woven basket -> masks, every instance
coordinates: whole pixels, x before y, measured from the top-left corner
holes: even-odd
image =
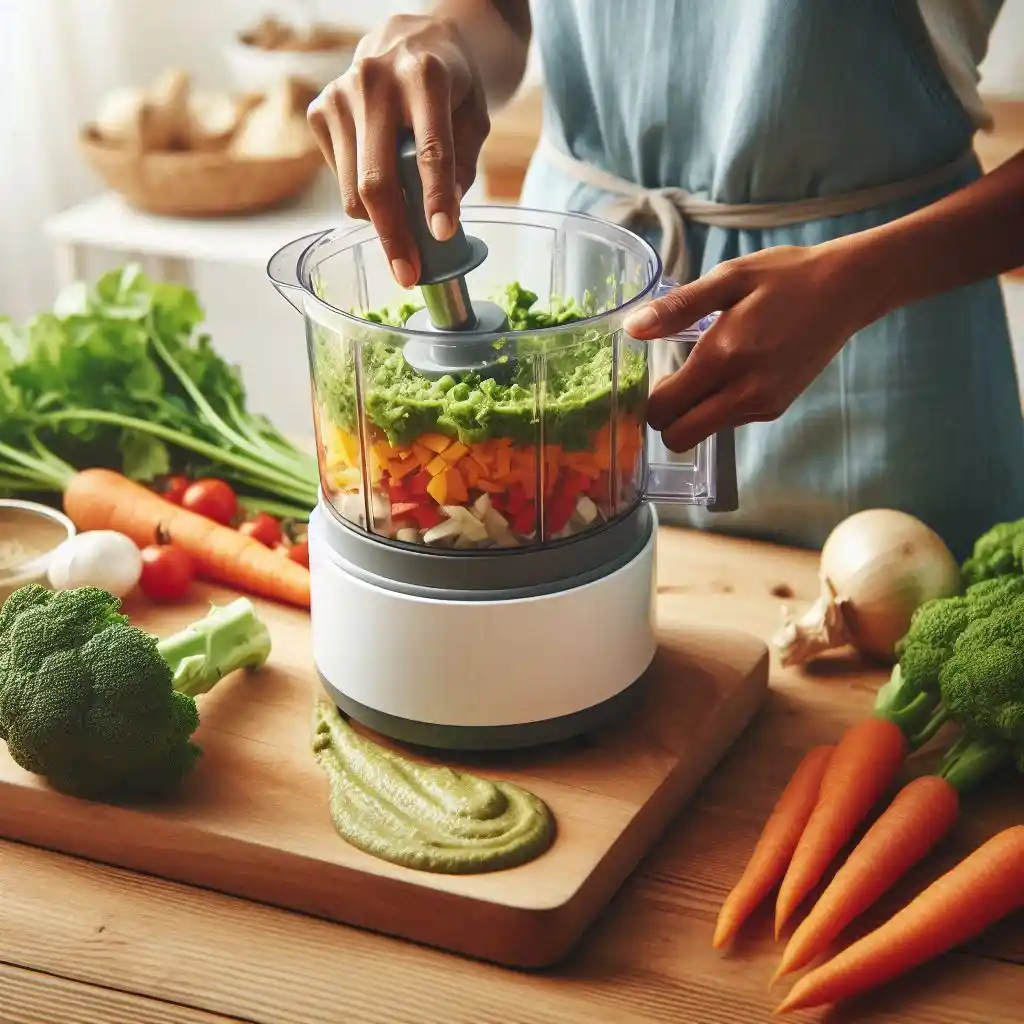
[[[309,186],[326,165],[318,148],[300,156],[269,159],[238,159],[221,152],[187,151],[162,151],[141,153],[104,142],[92,126],[85,126],[79,134],[79,146],[87,162],[108,187],[123,196],[130,205],[147,212],[164,216],[205,217],[248,214],[268,209],[296,196]]]

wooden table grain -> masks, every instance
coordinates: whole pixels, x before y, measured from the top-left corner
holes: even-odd
[[[0,1020],[5,1024],[434,1024],[608,1024],[622,1021],[739,1024],[768,1021],[780,993],[766,990],[779,950],[771,939],[768,914],[757,915],[734,951],[724,956],[709,947],[713,921],[783,783],[808,745],[833,739],[869,706],[885,672],[838,654],[811,673],[772,667],[772,693],[761,714],[619,894],[567,962],[545,973],[519,973],[295,914],[11,843],[0,843]],[[816,554],[738,540],[666,530],[659,565],[659,600],[674,603],[697,623],[734,626],[768,639],[778,624],[782,603],[803,607],[816,593]],[[1024,1017],[1024,923],[1018,914],[964,950],[954,951],[872,996],[845,1006],[793,1015],[792,1020],[905,1024],[1019,1024]],[[985,837],[1024,817],[1019,780],[1012,779],[972,799],[951,841],[876,909],[879,917]]]

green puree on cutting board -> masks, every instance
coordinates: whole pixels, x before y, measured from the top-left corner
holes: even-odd
[[[450,374],[436,380],[423,377],[405,362],[398,337],[393,343],[375,338],[359,342],[362,347],[366,418],[386,434],[392,446],[406,445],[425,433],[440,432],[470,444],[500,437],[528,444],[537,444],[542,405],[546,443],[581,452],[593,449],[593,433],[612,418],[614,349],[611,335],[592,326],[567,337],[560,335],[517,340],[510,380],[503,381],[468,373],[460,381]],[[355,360],[351,346],[338,347],[336,334],[316,334],[318,390],[327,415],[336,426],[356,434]],[[576,322],[592,314],[576,301],[553,303],[550,311],[533,310],[538,296],[513,282],[495,297],[507,314],[512,331],[539,330]],[[621,345],[618,355],[617,411],[639,414],[648,393],[646,352]],[[363,312],[361,318],[384,325],[402,326],[419,307],[409,304],[398,309]],[[545,354],[543,396],[536,380],[541,361],[531,356]]]
[[[315,713],[313,750],[330,783],[330,813],[338,834],[353,846],[382,859],[414,869],[451,874],[479,873],[509,868],[533,859],[547,850],[554,837],[554,821],[548,808],[538,797],[510,783],[488,781],[453,769],[416,763],[375,744],[354,730],[334,705],[319,700]]]

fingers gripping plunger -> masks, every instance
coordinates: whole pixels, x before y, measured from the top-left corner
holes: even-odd
[[[506,314],[496,303],[488,302],[472,303],[464,277],[486,260],[488,249],[482,240],[465,234],[460,223],[451,239],[442,242],[434,238],[427,223],[414,136],[408,129],[400,136],[398,164],[409,225],[420,256],[421,272],[418,284],[425,304],[405,325],[409,330],[435,334],[436,338],[409,338],[403,351],[406,362],[425,376],[436,378],[451,373],[477,372],[485,376],[496,376],[507,368],[508,362],[495,347],[495,336],[510,330]]]

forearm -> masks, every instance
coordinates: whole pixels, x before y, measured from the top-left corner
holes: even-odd
[[[528,0],[440,0],[431,11],[433,15],[451,20],[457,27],[483,80],[489,108],[493,111],[508,101],[519,87],[525,73],[532,28]]]
[[[1024,265],[1024,150],[974,183],[930,205],[887,224],[827,244],[839,247],[848,270],[859,288],[867,288],[869,322],[907,304],[982,280]]]

